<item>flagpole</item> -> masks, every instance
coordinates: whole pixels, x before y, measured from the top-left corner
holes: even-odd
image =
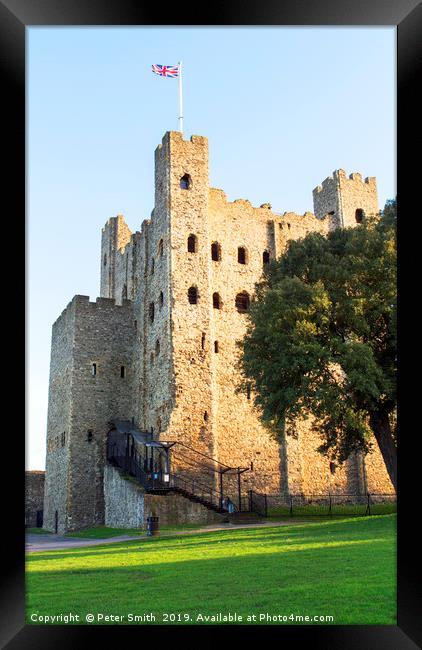
[[[179,82],[179,129],[182,134],[183,134],[183,106],[182,85],[182,64],[181,60],[178,64],[179,70],[179,76],[178,74]]]

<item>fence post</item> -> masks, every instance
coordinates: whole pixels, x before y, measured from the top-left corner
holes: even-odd
[[[241,494],[241,485],[240,470],[240,466],[237,470],[237,474],[238,490],[238,496],[239,508],[239,512],[242,511]]]

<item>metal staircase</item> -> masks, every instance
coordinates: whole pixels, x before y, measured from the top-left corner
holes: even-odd
[[[151,434],[144,432],[111,430],[108,435],[107,444],[107,461],[121,471],[129,479],[133,480],[143,488],[147,493],[165,495],[171,493],[179,494],[192,502],[201,504],[208,509],[221,514],[250,513],[266,516],[266,497],[250,490],[247,497],[241,492],[241,475],[251,468],[231,468],[179,441],[159,442],[152,440]],[[178,468],[175,472],[170,469],[173,464]],[[234,485],[238,494],[234,497]],[[224,496],[230,494],[230,498]]]

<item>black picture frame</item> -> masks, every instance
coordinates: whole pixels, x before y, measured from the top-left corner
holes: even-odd
[[[13,241],[13,265],[24,269],[25,212],[25,28],[37,25],[198,25],[234,26],[249,25],[393,25],[397,27],[398,123],[398,205],[407,220],[399,229],[399,288],[405,285],[416,269],[411,264],[419,258],[413,233],[417,220],[412,221],[412,211],[416,216],[419,166],[407,156],[418,133],[419,104],[415,100],[416,89],[420,86],[419,65],[421,61],[422,5],[419,0],[292,0],[288,3],[272,0],[205,3],[200,6],[188,1],[162,10],[163,6],[127,0],[0,0],[0,64],[2,73],[3,145],[6,179],[3,188],[3,226],[9,225]],[[399,445],[398,586],[398,626],[302,626],[236,627],[237,638],[258,634],[261,643],[267,642],[269,634],[277,636],[277,643],[321,649],[404,650],[417,648],[422,639],[422,607],[416,571],[420,551],[417,494],[420,461],[413,449],[418,423],[411,416],[417,413],[417,382],[406,382],[406,388],[401,384],[399,418],[403,435]],[[24,439],[17,414],[22,412],[13,408],[13,421],[5,409],[3,468],[13,470],[3,488],[3,532],[8,542],[2,565],[0,645],[14,650],[18,648],[82,648],[97,642],[100,636],[121,640],[129,634],[140,644],[155,636],[154,644],[163,644],[165,633],[189,638],[204,634],[203,626],[194,628],[34,626],[24,624],[24,529],[23,525],[24,471],[20,471],[24,456]],[[15,368],[16,380],[8,382],[11,400],[16,396],[23,377],[23,327],[17,325],[24,322],[24,283],[18,284],[15,271],[12,294],[4,296],[12,322],[7,322],[17,343],[5,346],[7,367]],[[416,363],[408,338],[404,336],[400,346],[402,358],[408,356]],[[207,640],[226,634],[225,626],[206,627]],[[406,314],[406,305],[401,305],[400,320],[403,324]],[[407,372],[400,364],[400,381],[405,382]],[[408,306],[408,323],[413,315],[413,301]],[[17,350],[22,350],[22,365],[17,359]]]

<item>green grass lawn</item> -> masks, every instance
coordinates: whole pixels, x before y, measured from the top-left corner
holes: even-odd
[[[87,613],[120,615],[152,613],[155,617],[155,624],[165,624],[163,613],[181,614],[181,623],[199,624],[212,621],[198,621],[197,616],[236,613],[245,617],[255,614],[315,616],[320,615],[335,617],[327,624],[396,624],[396,576],[395,561],[396,515],[385,515],[362,518],[337,519],[277,527],[226,530],[215,532],[133,540],[114,544],[76,549],[30,553],[27,557],[27,622],[31,623],[31,614],[43,615],[78,614],[83,624]],[[285,624],[306,621],[286,619]],[[126,617],[120,622],[127,624]]]
[[[51,534],[51,532],[46,530],[42,528],[36,528],[38,527],[30,528],[30,527],[25,529],[25,533],[28,534],[39,534],[43,535],[47,534]]]

